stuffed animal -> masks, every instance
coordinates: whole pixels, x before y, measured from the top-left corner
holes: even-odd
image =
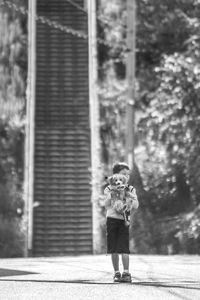
[[[111,187],[113,191],[119,191],[124,190],[127,185],[127,177],[125,175],[119,174],[115,174],[113,175],[108,178],[108,182]]]
[[[111,190],[111,200],[113,204],[113,207],[116,211],[124,216],[125,224],[128,226],[130,223],[130,219],[131,201],[130,194],[127,177],[125,175],[119,174],[115,174],[108,178],[108,180],[109,186]]]

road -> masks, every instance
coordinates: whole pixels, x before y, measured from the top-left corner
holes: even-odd
[[[130,255],[130,270],[132,274],[132,283],[113,283],[112,280],[113,273],[109,255],[95,255],[94,256],[35,258],[1,259],[0,280],[0,299],[3,300],[91,300],[115,300],[119,299],[124,300],[128,300],[132,299],[137,300],[152,300],[156,299],[161,300],[200,300],[200,256],[157,256],[135,255]]]

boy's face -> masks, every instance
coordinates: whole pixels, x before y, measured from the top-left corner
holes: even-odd
[[[128,178],[126,179],[129,180],[130,176],[130,171],[127,169],[125,168],[123,169],[118,173],[124,175]]]

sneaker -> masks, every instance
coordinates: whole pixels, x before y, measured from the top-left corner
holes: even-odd
[[[121,273],[120,272],[116,272],[113,278],[114,282],[120,282],[121,280]]]
[[[131,274],[127,272],[123,272],[121,278],[120,282],[131,282],[132,281],[131,276]]]

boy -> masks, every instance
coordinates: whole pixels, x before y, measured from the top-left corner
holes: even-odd
[[[124,216],[116,211],[113,206],[111,199],[112,190],[108,185],[104,191],[105,198],[106,218],[107,218],[106,222],[107,232],[107,253],[111,253],[111,257],[112,263],[114,270],[114,282],[131,282],[131,275],[129,272],[129,227],[125,225]],[[123,162],[118,162],[113,167],[113,174],[122,174],[126,176],[129,181],[129,176],[130,170],[128,165]],[[136,193],[133,193],[133,187],[128,185],[129,193],[129,198],[131,198],[131,210],[137,209],[139,205]],[[121,276],[119,269],[119,254],[121,254],[122,262],[124,270]]]

